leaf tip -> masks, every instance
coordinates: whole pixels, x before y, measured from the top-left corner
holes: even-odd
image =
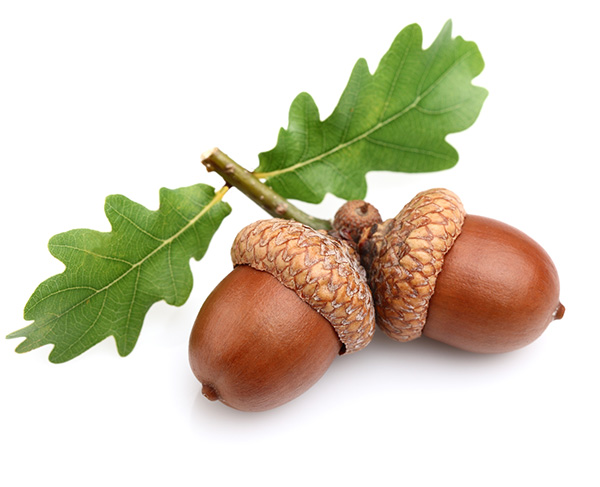
[[[73,359],[79,355],[81,354],[67,354],[63,352],[61,353],[55,353],[55,348],[53,348],[48,357],[49,362],[53,364],[62,364],[67,362]]]
[[[436,41],[433,42],[440,42],[438,41],[446,42],[451,40],[452,38],[452,32],[453,24],[451,19],[450,19],[446,21],[437,37]]]
[[[18,338],[23,336],[20,333],[19,335],[20,330],[18,330],[13,332],[12,332],[5,336],[5,339],[9,339],[7,340]]]
[[[22,354],[31,351],[37,347],[31,344],[31,341],[25,332],[25,328],[18,330],[7,335],[6,338],[7,339],[25,338],[15,347],[15,353]]]
[[[28,329],[29,329],[31,325],[30,325],[23,327],[16,330],[12,332],[5,336],[5,340],[6,339],[26,338],[17,346],[21,348],[21,352],[27,350],[22,350],[22,345],[27,341],[28,333]]]
[[[295,108],[303,107],[302,108],[309,106],[312,107],[317,108],[316,103],[314,99],[310,93],[306,92],[301,92],[296,96],[292,102],[290,109],[290,114],[293,113],[294,109]]]

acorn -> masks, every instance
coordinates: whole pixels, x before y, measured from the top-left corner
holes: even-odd
[[[246,411],[262,411],[279,406],[297,397],[313,385],[325,372],[336,357],[360,350],[370,342],[375,328],[375,317],[372,296],[358,254],[346,243],[295,221],[270,219],[256,222],[244,228],[235,238],[231,252],[234,270],[217,285],[200,309],[191,332],[189,347],[189,360],[193,373],[202,384],[202,392],[209,400],[218,400],[233,408]]]
[[[352,245],[355,249],[359,241],[365,229],[369,229],[375,225],[381,223],[382,219],[378,210],[371,204],[361,200],[350,200],[341,206],[336,213],[332,222],[333,230],[331,234],[336,235]]]
[[[467,214],[458,196],[447,189],[430,189],[415,196],[396,217],[376,225],[362,235],[358,246],[374,297],[378,326],[390,337],[401,342],[411,341],[423,335],[464,350],[482,353],[508,352],[526,346],[538,338],[553,320],[562,318],[565,309],[559,300],[559,278],[553,262],[541,246],[519,230],[493,219]]]

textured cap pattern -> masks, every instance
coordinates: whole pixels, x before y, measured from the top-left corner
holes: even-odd
[[[409,341],[419,337],[425,324],[429,302],[434,292],[437,277],[442,268],[444,257],[460,233],[465,216],[465,211],[459,198],[451,191],[444,189],[433,189],[419,193],[413,198],[394,219],[383,222],[369,238],[371,242],[368,259],[370,268],[369,277],[374,296],[378,324],[383,331],[392,338],[399,341]]]
[[[303,300],[330,322],[345,348],[345,353],[350,353],[364,348],[372,338],[375,326],[375,316],[372,295],[367,283],[365,272],[359,261],[358,255],[347,245],[327,235],[295,221],[276,219],[270,219],[256,222],[244,228],[236,237],[232,247],[231,254],[234,265],[248,265],[258,270],[265,271],[273,275],[286,287],[292,290]]]

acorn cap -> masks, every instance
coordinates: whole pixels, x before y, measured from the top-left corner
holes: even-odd
[[[235,238],[231,252],[233,265],[248,265],[254,269],[270,273],[286,287],[292,290],[305,302],[330,322],[344,347],[340,353],[351,353],[364,348],[372,338],[375,326],[375,316],[372,295],[367,283],[365,272],[359,261],[357,254],[345,243],[298,222],[280,219],[270,219],[256,222],[244,228]]]
[[[370,285],[375,297],[375,304],[378,325],[387,335],[398,341],[410,341],[420,336],[426,321],[429,302],[434,292],[437,277],[442,268],[445,254],[449,251],[461,231],[465,216],[465,211],[459,197],[447,189],[439,189],[426,190],[416,195],[395,218],[384,222],[375,229],[369,237],[370,242],[365,251],[369,254],[364,256],[369,266]]]

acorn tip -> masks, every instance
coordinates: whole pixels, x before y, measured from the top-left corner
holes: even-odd
[[[208,384],[203,384],[202,387],[202,393],[205,397],[211,401],[216,401],[219,397],[218,393],[217,392],[214,387]]]
[[[553,319],[555,320],[559,320],[563,318],[565,311],[565,307],[559,302],[557,307],[555,311],[554,310]]]

